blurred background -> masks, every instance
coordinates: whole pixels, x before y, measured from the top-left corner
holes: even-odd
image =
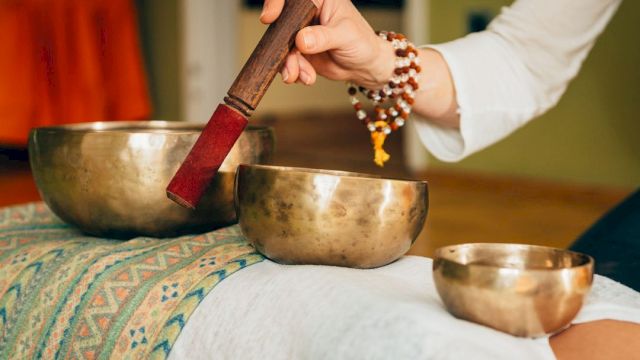
[[[496,145],[455,164],[441,163],[428,155],[409,127],[387,140],[392,159],[383,170],[372,164],[368,132],[356,120],[347,96],[345,84],[321,79],[312,87],[283,85],[277,77],[251,121],[274,125],[278,137],[277,164],[348,170],[429,180],[432,198],[428,224],[412,252],[428,255],[440,244],[475,241],[522,242],[566,246],[608,209],[640,184],[640,69],[640,48],[635,37],[640,31],[640,2],[625,1],[587,60],[581,72],[556,108]],[[0,206],[39,199],[30,177],[25,147],[28,130],[35,126],[99,120],[144,119],[207,121],[215,105],[219,103],[266,28],[258,20],[262,2],[258,0],[101,0],[73,1],[7,0],[0,2],[0,172]],[[483,29],[509,0],[371,0],[354,2],[375,29],[402,31],[417,44],[445,42]]]

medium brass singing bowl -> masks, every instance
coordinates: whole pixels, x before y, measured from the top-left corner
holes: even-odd
[[[258,251],[276,262],[287,264],[313,264],[365,268],[379,267],[394,261],[406,253],[421,231],[427,215],[428,203],[427,182],[386,179],[368,175],[336,171],[256,165],[241,165],[238,169],[236,183],[236,207],[242,232]]]
[[[183,208],[167,198],[165,188],[196,140],[204,125],[196,123],[153,121],[131,122],[101,122],[38,128],[30,133],[29,152],[34,179],[43,199],[55,214],[65,221],[92,235],[117,238],[129,238],[141,235],[157,237],[167,237],[210,230],[236,222],[233,194],[235,170],[239,163],[263,163],[268,161],[273,151],[274,135],[269,127],[249,127],[240,137],[223,164],[196,211]]]
[[[577,314],[591,288],[593,276],[594,261],[590,256],[570,251],[539,246],[511,244],[483,244],[479,243],[450,246],[437,249],[434,257],[433,272],[436,288],[448,311],[456,317],[485,325],[516,336],[525,337],[537,337],[556,332],[565,328]]]

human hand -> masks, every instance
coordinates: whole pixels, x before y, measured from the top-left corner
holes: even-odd
[[[349,81],[362,86],[373,89],[380,88],[390,80],[394,68],[395,54],[390,43],[378,37],[371,27],[349,0],[311,0],[319,8],[318,15],[319,24],[307,27],[299,31],[295,40],[295,47],[287,57],[281,73],[284,82],[289,84],[299,82],[309,85],[315,83],[317,74],[333,80]],[[267,25],[274,22],[282,11],[285,0],[265,0],[260,20]]]

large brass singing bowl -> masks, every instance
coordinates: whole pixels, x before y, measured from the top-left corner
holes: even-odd
[[[594,261],[591,257],[576,252],[539,246],[508,244],[463,244],[436,249],[433,265],[433,275],[436,287],[448,311],[459,318],[482,324],[513,335],[523,337],[537,337],[556,332],[568,326],[581,308],[584,300],[592,285]]]
[[[233,187],[236,167],[240,163],[263,163],[268,161],[273,151],[274,134],[270,128],[260,127],[249,127],[240,137],[223,164],[196,211],[183,208],[167,198],[165,188],[196,140],[204,125],[195,123],[152,121],[138,122],[102,122],[52,127],[36,128],[30,135],[29,150],[31,165],[37,186],[43,199],[56,214],[65,221],[92,235],[119,238],[128,238],[140,235],[163,237],[205,231],[234,223],[236,219],[233,196]]]
[[[238,169],[236,183],[236,207],[242,232],[258,251],[274,261],[286,264],[314,264],[364,268],[378,267],[394,261],[406,253],[421,231],[427,215],[428,203],[427,182],[385,179],[369,175],[335,171],[256,165],[241,165]]]

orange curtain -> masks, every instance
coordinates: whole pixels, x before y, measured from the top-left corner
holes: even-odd
[[[90,121],[146,119],[150,116],[151,108],[139,42],[135,10],[132,0],[0,0],[0,144],[11,145],[25,145],[29,129],[39,126]]]

